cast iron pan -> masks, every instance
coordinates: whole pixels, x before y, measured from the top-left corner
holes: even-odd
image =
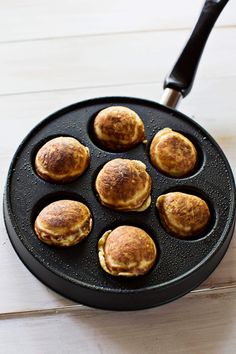
[[[235,186],[232,172],[223,152],[210,135],[196,123],[178,111],[160,104],[142,99],[122,97],[105,97],[80,102],[65,108],[51,115],[34,128],[24,140],[16,152],[9,170],[4,198],[4,213],[6,227],[11,241],[20,258],[29,269],[34,274],[44,283],[61,294],[86,305],[113,310],[127,310],[142,309],[163,304],[181,296],[197,286],[212,272],[225,254],[233,233],[235,218]],[[106,162],[117,157],[142,160],[145,164],[153,182],[151,207],[141,213],[120,213],[104,207],[100,204],[94,189],[94,184],[97,173]],[[153,238],[157,246],[159,257],[153,269],[146,276],[131,278],[113,277],[102,270],[99,264],[97,252],[97,241],[105,231],[124,224],[139,226],[148,232]],[[88,238],[78,245],[70,248],[62,249],[48,246],[39,241],[34,232],[33,223],[40,210],[51,202],[63,198],[75,199],[84,202],[92,211],[94,223],[92,231]],[[91,153],[91,163],[89,169],[77,181],[64,185],[48,183],[38,177],[34,170],[34,160],[36,152],[47,141],[56,136],[73,136],[89,148]],[[158,196],[169,191],[181,191],[192,193],[201,197],[208,202],[212,215],[211,222],[207,230],[196,238],[189,240],[180,240],[169,235],[162,227],[155,206],[155,202]],[[122,153],[113,153],[103,150],[95,141],[92,130],[93,119],[100,110],[111,105],[127,106],[139,114],[144,123],[148,141],[147,145],[141,144],[129,151]],[[199,60],[207,38],[217,18],[227,1],[206,1],[201,15],[188,43],[173,70],[164,83],[168,98],[165,103],[173,106],[180,96],[185,96],[190,90]],[[199,162],[192,175],[181,179],[168,177],[155,170],[149,159],[149,146],[152,138],[156,132],[165,127],[169,127],[182,133],[194,143],[199,153]]]

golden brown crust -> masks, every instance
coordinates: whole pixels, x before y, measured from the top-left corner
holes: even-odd
[[[210,219],[210,211],[208,206],[206,202],[200,198],[196,196],[179,192],[170,192],[172,193],[165,194],[158,197],[156,205],[163,225],[167,231],[180,238],[195,236],[199,235],[206,227]]]
[[[139,161],[117,158],[106,163],[99,173],[96,179],[95,186],[102,204],[114,209],[124,211],[142,211],[149,207],[151,200],[150,196],[151,188],[151,178],[146,171],[146,165]]]
[[[102,268],[109,274],[117,276],[136,276],[146,274],[153,266],[156,260],[157,252],[155,244],[150,236],[143,230],[136,227],[123,225],[111,231],[107,231],[98,242],[99,260]]]
[[[150,157],[153,164],[157,169],[172,177],[182,177],[187,175],[194,170],[197,162],[197,152],[194,146],[191,141],[181,134],[176,132],[169,128],[164,128],[155,135],[152,141],[150,148]]]
[[[127,107],[117,106],[113,106],[105,109],[99,112],[94,121],[94,132],[97,139],[103,147],[112,151],[124,151],[130,149],[139,143],[145,141],[144,125],[142,121],[138,115],[133,111]]]
[[[92,226],[92,217],[90,211],[87,206],[80,202],[69,200],[60,200],[50,204],[43,209],[36,218],[34,227],[37,235],[40,240],[50,245],[66,247],[75,245],[87,237],[91,230]]]
[[[77,140],[71,137],[57,137],[49,141],[40,148],[36,156],[35,161],[35,168],[38,175],[45,180],[58,183],[64,183],[69,182],[74,180],[82,174],[88,166],[90,158],[89,154],[89,150]]]

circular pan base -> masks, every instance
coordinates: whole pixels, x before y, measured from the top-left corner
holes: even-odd
[[[34,275],[52,289],[69,298],[86,305],[111,310],[136,310],[160,305],[180,297],[200,284],[213,271],[225,254],[233,234],[235,219],[235,189],[232,172],[224,155],[212,138],[197,124],[182,114],[153,102],[144,100],[120,97],[97,99],[78,103],[53,114],[33,129],[21,144],[14,157],[9,171],[4,199],[4,212],[5,222],[10,239],[17,253],[23,262]],[[149,143],[156,131],[168,126],[193,137],[201,145],[203,158],[195,175],[180,179],[169,178],[157,172],[150,163],[148,155],[149,144],[146,147],[141,144],[128,152],[116,154],[104,151],[95,145],[89,135],[90,125],[95,114],[100,110],[110,105],[124,105],[136,111],[144,122]],[[97,254],[97,242],[104,230],[126,223],[139,226],[149,231],[158,245],[160,252],[160,259],[154,269],[147,275],[133,279],[120,279],[107,275],[99,266]],[[140,159],[146,164],[153,181],[152,203],[149,209],[141,214],[137,213],[118,213],[101,206],[91,186],[98,171],[105,162],[118,156],[123,158]],[[71,195],[88,204],[92,211],[95,222],[93,230],[87,241],[68,250],[59,250],[42,244],[34,234],[33,223],[36,212],[43,203],[49,203],[53,198]],[[207,197],[216,213],[215,221],[208,233],[197,240],[188,241],[178,240],[167,234],[160,224],[156,214],[155,201],[158,196],[169,190],[190,189]],[[79,180],[64,186],[46,183],[35,174],[32,162],[36,149],[46,140],[59,135],[74,136],[88,147],[92,153],[91,167]]]

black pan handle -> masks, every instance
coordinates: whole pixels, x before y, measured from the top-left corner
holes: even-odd
[[[194,79],[201,56],[209,35],[218,17],[226,4],[230,0],[206,0],[203,7],[198,20],[183,50],[173,68],[171,72],[166,78],[164,82],[164,89],[168,88],[173,89],[179,93],[184,97],[189,93],[192,87]]]

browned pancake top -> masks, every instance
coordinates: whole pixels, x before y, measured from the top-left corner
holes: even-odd
[[[43,178],[47,180],[56,181],[60,181],[60,182],[72,180],[82,174],[87,167],[89,163],[89,154],[88,149],[84,146],[77,140],[73,138],[69,137],[59,137],[51,140],[44,144],[38,152],[36,156],[35,163],[36,170],[39,175]]]
[[[147,273],[153,265],[156,259],[157,252],[155,244],[150,236],[143,230],[137,227],[124,225],[116,228],[115,230],[105,233],[100,241],[100,254],[100,262],[103,269],[113,275],[135,276]]]
[[[36,219],[35,224],[35,231],[38,237],[44,242],[60,246],[69,246],[77,243],[87,236],[91,230],[92,224],[92,217],[90,212],[87,206],[82,203],[76,201],[68,200],[60,200],[50,204],[43,209],[39,214]]]
[[[113,106],[105,109],[99,112],[95,119],[94,124],[94,130],[96,137],[104,147],[113,151],[120,151],[128,149],[145,140],[144,127],[143,123],[139,116],[135,112],[130,109],[126,107],[118,106]]]
[[[191,141],[181,134],[172,130],[168,128],[165,128],[157,133],[154,138],[151,144],[150,149],[150,155],[152,162],[156,168],[165,173],[171,176],[178,177],[184,176],[191,172],[195,168],[197,161],[197,152],[194,146]]]
[[[209,221],[210,217],[210,211],[208,206],[206,202],[202,199],[196,196],[184,193],[178,192],[173,192],[160,196],[157,200],[157,206],[162,221],[167,230],[173,233],[177,236],[182,237],[194,236],[199,234],[207,225]]]
[[[110,161],[105,165],[99,173],[96,180],[96,188],[102,202],[107,205],[116,208],[137,208],[141,206],[150,195],[151,187],[151,179],[149,175],[146,171],[146,166],[140,161],[124,159],[119,158]]]

